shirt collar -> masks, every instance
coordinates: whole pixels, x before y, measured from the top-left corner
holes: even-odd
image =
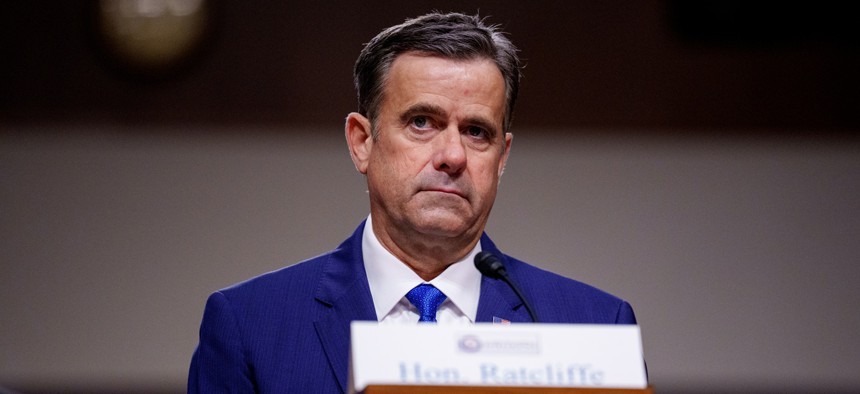
[[[378,320],[382,320],[406,294],[409,290],[422,283],[427,283],[406,265],[389,252],[378,240],[372,228],[372,218],[368,216],[362,236],[362,251],[367,278]],[[481,245],[478,241],[474,248],[462,259],[451,265],[438,276],[429,282],[445,294],[450,301],[473,323],[476,318],[480,291],[481,275],[472,262],[475,255],[481,251]]]

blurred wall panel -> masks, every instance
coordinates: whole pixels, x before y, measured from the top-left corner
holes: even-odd
[[[860,361],[860,348],[854,337],[860,328],[857,257],[860,253],[860,145],[853,143],[733,139],[640,137],[586,137],[525,129],[518,132],[488,231],[506,253],[603,288],[632,302],[641,323],[652,382],[666,392],[764,392],[855,391],[860,385],[855,367]],[[347,237],[369,210],[364,180],[353,168],[339,129],[191,130],[192,138],[156,130],[132,130],[97,125],[72,131],[45,126],[0,134],[0,312],[0,386],[111,391],[145,387],[181,392],[207,294],[225,286],[329,250]]]

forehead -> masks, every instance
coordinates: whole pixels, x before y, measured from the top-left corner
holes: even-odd
[[[406,53],[398,56],[393,62],[386,79],[383,102],[389,106],[410,105],[414,101],[426,100],[447,102],[451,104],[484,106],[501,116],[505,98],[505,90],[504,79],[500,70],[492,60],[487,58],[453,59],[417,53]]]
[[[388,82],[392,82],[393,77],[397,77],[399,83],[413,79],[430,79],[454,76],[446,73],[456,71],[463,73],[470,72],[475,76],[479,76],[498,80],[492,82],[500,82],[504,84],[502,73],[491,58],[479,57],[460,59],[444,57],[428,53],[416,52],[407,52],[397,56],[390,66],[387,75]]]

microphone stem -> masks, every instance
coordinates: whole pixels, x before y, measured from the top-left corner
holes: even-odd
[[[511,288],[522,302],[531,319],[534,323],[538,322],[537,316],[524,296],[517,286],[511,281],[506,273],[501,275],[501,279]]]

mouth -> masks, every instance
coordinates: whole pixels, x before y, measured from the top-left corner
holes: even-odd
[[[431,192],[448,194],[457,196],[466,199],[466,196],[460,190],[452,188],[440,187],[433,187],[429,188],[426,188],[421,191],[427,192]]]

